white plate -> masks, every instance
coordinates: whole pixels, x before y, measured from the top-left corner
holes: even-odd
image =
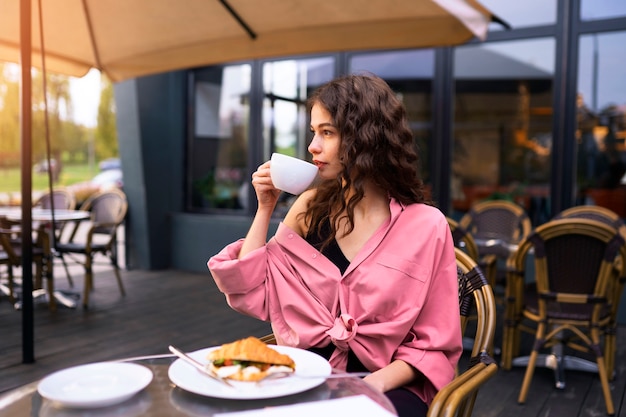
[[[153,377],[152,371],[142,365],[118,362],[100,362],[68,368],[54,373],[44,378],[38,385],[38,392],[43,397],[69,407],[101,407],[121,402],[133,396],[147,386],[151,381]]]
[[[184,390],[197,394],[205,396],[229,399],[259,399],[279,397],[302,392],[313,388],[325,382],[325,378],[306,378],[288,377],[269,381],[259,384],[252,382],[230,381],[234,387],[229,387],[206,376],[179,358],[169,368],[168,374],[171,381]],[[271,348],[288,355],[294,360],[296,368],[296,374],[309,375],[330,375],[331,367],[327,360],[315,353],[300,349],[283,346],[270,345]],[[207,356],[210,351],[219,348],[217,346],[188,353],[192,357],[204,365],[208,363]]]

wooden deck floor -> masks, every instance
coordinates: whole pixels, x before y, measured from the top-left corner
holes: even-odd
[[[56,312],[49,311],[45,305],[35,306],[35,364],[22,364],[21,312],[14,310],[6,297],[0,298],[0,393],[40,378],[56,370],[75,365],[98,361],[153,354],[167,353],[167,346],[173,343],[188,351],[223,343],[249,335],[261,336],[269,332],[269,325],[236,313],[227,306],[208,273],[202,274],[177,271],[122,271],[127,293],[126,297],[120,296],[112,271],[106,268],[95,273],[95,287],[88,310],[59,308]],[[552,370],[538,369],[535,374],[527,403],[519,406],[516,400],[523,376],[523,369],[519,368],[511,371],[500,371],[480,393],[473,416],[540,416],[544,417],[599,416],[606,415],[598,378],[595,374],[569,371],[566,376],[568,385],[563,391],[553,388]],[[611,385],[617,416],[625,417],[624,394],[626,383],[626,327],[621,327],[618,334],[617,378]],[[57,288],[69,288],[64,274],[57,270]],[[82,289],[82,276],[78,273],[75,280],[78,292]]]

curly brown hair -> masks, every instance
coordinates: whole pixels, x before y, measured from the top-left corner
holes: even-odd
[[[424,184],[419,175],[419,159],[413,135],[409,127],[405,108],[394,92],[384,80],[372,74],[352,75],[339,77],[320,87],[307,100],[308,112],[317,103],[329,112],[340,135],[339,156],[344,169],[336,179],[323,181],[318,185],[316,194],[311,200],[304,215],[310,233],[315,230],[321,238],[321,226],[328,220],[332,232],[322,243],[323,248],[336,236],[336,226],[341,217],[347,217],[349,234],[354,226],[354,208],[364,196],[364,183],[370,182],[387,191],[390,197],[404,204],[421,203],[433,204],[425,198]]]

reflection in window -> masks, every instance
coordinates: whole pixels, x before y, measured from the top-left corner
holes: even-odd
[[[263,107],[263,152],[264,160],[268,160],[273,152],[277,152],[310,160],[311,156],[307,151],[310,127],[306,106],[306,99],[312,91],[333,78],[335,62],[333,58],[326,57],[294,60],[293,59],[268,62],[263,65],[263,90],[264,94]],[[287,193],[281,193],[279,202],[273,216],[283,217],[294,197]]]
[[[268,160],[272,152],[277,152],[303,158],[309,157],[307,149],[308,144],[307,139],[309,130],[308,119],[306,112],[306,100],[308,96],[315,88],[332,79],[334,70],[334,59],[326,57],[309,59],[273,61],[263,64],[263,89],[264,93],[263,114],[264,149],[264,158]]]
[[[579,57],[578,98],[577,106],[578,112],[576,138],[578,146],[577,174],[579,203],[595,204],[609,208],[622,216],[626,217],[626,85],[623,67],[623,53],[626,42],[626,31],[614,33],[584,35],[580,38]]]
[[[513,29],[525,27],[544,25],[556,24],[557,0],[529,0],[516,2],[512,1],[492,0],[481,0],[481,3],[493,13],[511,25]],[[488,30],[503,30],[502,24],[492,23]],[[596,0],[588,0],[591,2]]]
[[[581,0],[581,20],[592,20],[608,18],[613,18],[626,16],[626,2],[623,0]]]
[[[250,65],[245,65],[208,67],[194,72],[194,129],[189,151],[190,170],[189,174],[188,205],[191,210],[222,209],[244,209],[246,196],[244,184],[248,182],[247,167],[248,145],[248,116],[249,110],[248,97],[250,89]]]
[[[552,87],[554,72],[554,41],[549,39],[526,41],[506,42],[456,48],[454,61],[455,90],[455,121],[451,189],[453,208],[459,214],[465,212],[477,201],[489,198],[497,198],[513,200],[524,206],[535,223],[543,221],[548,214],[547,199],[549,192],[552,119]]]
[[[371,72],[384,79],[401,98],[406,108],[410,126],[419,150],[423,181],[428,185],[429,177],[428,145],[432,135],[432,120],[431,103],[432,81],[434,70],[434,51],[430,49],[418,50],[356,54],[350,60],[350,73]]]

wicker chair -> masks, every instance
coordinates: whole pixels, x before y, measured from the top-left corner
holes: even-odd
[[[469,368],[455,377],[451,382],[439,391],[429,408],[428,417],[459,416],[467,417],[471,416],[474,405],[479,388],[497,372],[498,367],[491,355],[496,324],[496,315],[495,302],[492,290],[481,271],[474,260],[459,248],[455,248],[458,271],[461,328],[464,335],[472,312],[476,312],[476,327]],[[273,334],[269,334],[260,338],[264,342],[270,344],[276,344],[276,340]]]
[[[0,229],[0,265],[6,265],[7,271],[7,287],[3,288],[12,303],[16,302],[14,291],[14,268],[18,268],[22,266],[22,251],[21,242],[14,239],[15,234],[15,230],[9,229]],[[42,281],[42,276],[45,275],[47,280],[47,287],[51,308],[54,309],[55,305],[53,294],[54,289],[51,271],[51,266],[48,262],[49,260],[44,251],[41,247],[32,246],[32,260],[36,267],[35,281],[39,286]]]
[[[472,234],[458,224],[460,223],[449,217],[446,217],[450,228],[455,246],[461,249],[469,255],[479,265],[492,288],[495,286],[496,280],[496,263],[497,259],[495,255],[489,254],[482,256],[480,255],[478,246]]]
[[[526,372],[517,402],[525,403],[535,367],[539,364],[554,368],[557,388],[564,388],[564,369],[569,366],[585,370],[595,370],[580,367],[580,358],[562,356],[563,348],[569,347],[579,351],[594,353],[596,357],[595,368],[599,374],[608,415],[614,413],[606,364],[601,349],[601,334],[611,321],[613,297],[608,295],[610,290],[621,284],[615,282],[624,279],[624,270],[615,273],[615,260],[619,255],[626,262],[626,245],[614,228],[593,220],[576,218],[554,220],[538,227],[533,234],[520,243],[518,251],[509,258],[507,275],[505,323],[503,341],[502,366],[508,370],[519,350],[520,332],[524,321],[531,321],[535,327],[535,341],[529,358],[516,358],[517,364],[526,364]],[[530,252],[534,254],[536,291],[530,292],[525,280],[525,269]],[[539,356],[540,350],[552,348],[552,354]]]
[[[477,203],[459,221],[460,226],[473,236],[479,250],[480,257],[495,256],[496,260],[492,271],[486,271],[490,283],[496,293],[501,293],[504,286],[506,273],[505,263],[508,258],[517,248],[518,243],[532,232],[532,224],[523,207],[506,200],[489,200]],[[497,303],[503,303],[500,296]]]
[[[617,279],[611,282],[617,286],[608,292],[613,298],[611,301],[611,320],[604,330],[605,344],[605,350],[604,355],[607,372],[610,380],[613,380],[615,373],[616,339],[618,310],[625,283],[623,279]],[[600,206],[584,205],[569,208],[558,214],[554,219],[565,218],[585,218],[598,221],[606,224],[614,228],[616,233],[619,233],[623,240],[626,241],[626,225],[619,215],[611,210]],[[617,256],[614,272],[618,278],[623,267],[621,257]]]
[[[33,204],[33,208],[52,209],[53,204],[55,209],[64,209],[71,210],[76,208],[76,200],[73,193],[68,190],[60,188],[52,191],[52,193],[48,192],[41,195]]]
[[[14,302],[14,289],[13,264],[13,260],[11,254],[5,250],[5,244],[4,242],[7,237],[3,235],[10,233],[10,231],[6,231],[0,230],[0,265],[5,265],[7,278],[6,286],[4,282],[0,282],[0,291],[7,296],[8,296],[11,302]],[[0,278],[2,275],[0,272]]]
[[[611,226],[619,232],[622,237],[626,240],[626,225],[622,219],[618,214],[604,207],[588,205],[584,205],[582,206],[577,206],[566,209],[555,216],[555,219],[568,218],[585,218],[601,222]]]
[[[498,368],[495,361],[492,357],[493,343],[496,325],[496,306],[492,289],[475,261],[460,249],[455,248],[458,271],[461,323],[462,332],[465,333],[471,311],[477,311],[476,329],[470,361],[469,368],[456,376],[453,380],[439,391],[433,400],[429,408],[428,417],[450,417],[454,416],[465,417],[471,416],[479,389],[496,373]]]
[[[62,188],[57,188],[51,192],[47,192],[38,197],[33,203],[32,207],[36,209],[43,209],[50,210],[54,207],[55,212],[58,210],[74,210],[76,207],[76,200],[74,194],[69,190]],[[37,236],[35,244],[39,246],[49,246],[43,250],[50,250],[50,246],[54,246],[60,239],[68,222],[55,221],[54,228],[55,232],[54,241],[51,241],[52,236],[43,236],[44,233],[49,233],[50,229],[46,229],[46,225],[37,222],[33,222],[33,230],[37,231]],[[74,285],[71,276],[66,276],[71,288]]]
[[[488,200],[476,204],[460,220],[459,225],[473,235],[478,245],[480,255],[493,254],[503,259],[507,259],[511,252],[511,247],[517,244],[524,238],[529,235],[532,229],[532,224],[523,207],[506,200]]]
[[[70,274],[64,256],[83,255],[83,262],[73,256],[74,261],[83,265],[85,270],[85,277],[83,303],[83,307],[88,308],[89,294],[93,287],[93,272],[92,268],[95,254],[107,255],[113,267],[121,294],[125,296],[125,291],[121,280],[117,256],[117,229],[124,221],[128,206],[126,196],[121,190],[111,189],[91,196],[80,208],[91,213],[90,224],[85,241],[75,241],[76,233],[82,222],[74,222],[72,230],[67,241],[56,244],[55,253],[62,261],[69,278]]]

